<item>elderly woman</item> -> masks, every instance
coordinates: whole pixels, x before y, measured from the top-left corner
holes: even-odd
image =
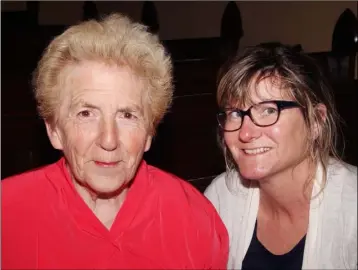
[[[221,111],[217,115],[219,126],[219,136],[227,164],[227,171],[216,178],[204,193],[216,207],[229,232],[230,246],[228,269],[357,269],[357,168],[341,161],[337,156],[335,146],[337,116],[328,86],[319,69],[309,57],[281,44],[263,44],[249,48],[226,64],[219,73],[217,99]]]
[[[99,21],[90,21],[71,27],[51,42],[40,61],[34,77],[35,94],[40,114],[46,123],[48,136],[54,148],[63,151],[64,157],[54,164],[35,170],[11,177],[2,181],[2,269],[9,269],[146,269],[205,269],[226,268],[228,253],[228,237],[225,227],[215,209],[208,200],[189,184],[167,173],[146,164],[142,159],[143,153],[150,148],[155,129],[171,102],[172,94],[171,61],[157,37],[147,32],[145,27],[117,13]]]

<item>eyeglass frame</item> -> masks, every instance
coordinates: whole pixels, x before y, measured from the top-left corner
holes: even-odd
[[[277,123],[280,117],[281,113],[281,111],[285,109],[296,108],[302,108],[302,106],[298,103],[294,101],[278,100],[267,100],[262,102],[254,104],[251,106],[246,110],[242,110],[235,108],[226,108],[218,112],[216,116],[220,129],[225,132],[234,132],[240,129],[241,128],[244,121],[244,117],[247,115],[256,126],[262,127],[266,127],[271,126]],[[275,103],[277,107],[278,111],[278,115],[276,120],[274,123],[267,125],[261,125],[257,123],[256,123],[251,114],[251,109],[255,106],[262,104],[266,104],[267,103]],[[232,130],[226,130],[221,124],[219,119],[222,114],[226,114],[228,111],[233,112],[239,112],[241,115],[242,120],[240,125],[239,128]]]

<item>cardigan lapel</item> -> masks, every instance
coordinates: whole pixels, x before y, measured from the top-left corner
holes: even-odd
[[[248,194],[245,205],[245,210],[243,220],[244,221],[241,225],[240,231],[240,235],[238,249],[236,253],[237,254],[236,258],[240,264],[240,268],[241,270],[243,260],[246,254],[250,244],[254,231],[255,224],[259,206],[259,190],[257,185],[255,182],[251,182]],[[233,265],[237,267],[237,263]]]
[[[317,169],[312,192],[309,217],[309,222],[308,229],[306,237],[306,241],[303,260],[302,269],[319,269],[319,257],[318,259],[319,252],[322,247],[319,245],[323,242],[321,241],[322,229],[321,219],[323,212],[324,206],[323,195],[323,191],[317,196],[322,186],[323,178],[323,171],[322,166],[320,163]]]

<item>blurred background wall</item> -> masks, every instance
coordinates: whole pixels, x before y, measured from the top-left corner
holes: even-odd
[[[244,32],[240,47],[276,40],[289,44],[301,44],[305,51],[310,52],[329,51],[331,47],[331,40],[335,24],[340,14],[347,8],[351,9],[357,17],[357,1],[351,1],[243,1],[237,1],[236,3],[240,10]],[[158,14],[160,26],[159,36],[164,40],[177,39],[211,37],[216,37],[220,35],[220,23],[227,1],[154,1]],[[81,20],[83,1],[68,2],[64,1],[40,1],[38,23],[42,25],[69,25]],[[99,13],[109,13],[115,11],[126,13],[136,20],[140,20],[143,1],[95,1]],[[26,10],[26,1],[16,1],[10,2],[2,1],[2,11],[15,11]]]
[[[358,160],[357,151],[357,104],[358,84],[357,75],[358,27],[357,15],[358,1],[331,1],[263,2],[251,1],[241,2],[211,1],[59,1],[1,1],[2,10],[1,105],[1,121],[2,151],[1,178],[56,161],[61,153],[55,151],[50,144],[46,134],[43,122],[36,113],[36,103],[32,95],[31,75],[44,49],[53,37],[63,32],[66,27],[87,18],[95,17],[117,11],[128,15],[135,20],[149,25],[151,31],[158,33],[174,62],[174,77],[175,89],[173,106],[160,125],[150,150],[144,155],[147,162],[184,178],[203,191],[215,176],[225,170],[225,162],[217,143],[216,100],[216,75],[222,61],[238,49],[264,42],[280,42],[296,46],[297,50],[302,50],[317,60],[332,83],[333,92],[338,111],[343,121],[341,138],[338,147],[343,159],[348,162],[357,165]]]

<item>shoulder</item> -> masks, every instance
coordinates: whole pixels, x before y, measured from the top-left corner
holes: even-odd
[[[15,245],[22,243],[26,243],[29,241],[35,241],[33,237],[35,237],[39,222],[44,218],[44,211],[49,205],[48,197],[52,199],[56,198],[52,192],[51,194],[52,186],[48,179],[48,172],[54,170],[53,165],[49,165],[44,167],[36,169],[30,171],[6,178],[1,182],[2,196],[2,231],[5,232],[3,242],[9,246],[11,242]]]
[[[148,166],[148,172],[150,176],[152,184],[154,187],[153,191],[157,199],[156,200],[160,202],[158,205],[163,213],[170,215],[173,222],[179,222],[186,226],[200,227],[204,231],[211,231],[213,227],[218,226],[220,231],[223,225],[217,212],[209,200],[193,186],[189,183],[174,175],[151,166]]]
[[[239,203],[244,200],[245,200],[248,194],[249,190],[249,186],[245,185],[239,175],[235,170],[231,172],[225,172],[217,176],[207,188],[204,193],[207,198],[213,203],[216,208],[220,213],[224,210],[231,207],[231,205]]]
[[[48,186],[47,175],[50,172],[55,171],[58,163],[53,163],[55,164],[48,165],[6,178],[1,181],[2,197],[2,207],[15,207],[16,205],[20,207],[25,207],[30,205],[34,200],[37,201],[42,197]]]
[[[333,176],[341,176],[348,177],[349,181],[352,181],[357,175],[357,167],[355,166],[342,161],[337,160],[337,159],[332,158],[329,160],[328,169],[328,173]]]
[[[189,253],[194,257],[201,258],[203,262],[211,260],[213,268],[221,269],[226,266],[228,250],[228,234],[224,224],[210,201],[191,184],[172,174],[166,172],[152,166],[148,166],[148,172],[155,189],[158,211],[160,212],[161,218],[166,224],[165,228],[173,241],[178,245],[184,241]],[[203,268],[203,265],[201,265],[196,268]]]
[[[210,198],[215,196],[224,195],[227,193],[230,193],[227,183],[229,175],[228,177],[228,175],[225,171],[214,178],[210,185],[207,187],[204,193],[206,197]],[[239,182],[239,179],[235,179],[234,181],[238,180]]]
[[[189,207],[193,209],[204,210],[215,212],[215,211],[211,203],[205,198],[201,192],[188,182],[172,174],[155,167],[148,165],[148,173],[152,183],[155,185],[155,190],[160,193],[161,198],[166,199],[169,203],[177,205],[181,208],[187,208]]]
[[[323,191],[326,202],[332,210],[335,209],[337,210],[339,215],[357,216],[357,167],[335,159],[331,158],[327,167],[327,182],[325,187]]]
[[[327,229],[326,233],[330,236],[329,239],[332,239],[336,234],[338,242],[336,240],[339,249],[343,251],[342,257],[349,265],[349,267],[356,267],[357,261],[357,181],[357,167],[331,158],[327,170],[327,185],[324,191],[324,195],[326,202],[325,212]]]
[[[327,187],[329,191],[336,192],[340,189],[341,198],[342,202],[348,202],[350,201],[356,205],[357,201],[357,167],[338,160],[331,158],[327,170]]]
[[[326,215],[331,218],[340,220],[339,224],[343,225],[346,235],[352,233],[356,233],[357,225],[357,167],[348,164],[331,158],[327,170],[327,184],[323,192],[326,208]]]

